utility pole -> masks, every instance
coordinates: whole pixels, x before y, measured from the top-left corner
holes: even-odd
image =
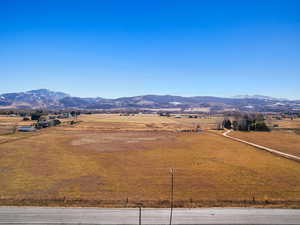
[[[170,169],[171,179],[171,200],[170,215],[170,220],[169,225],[172,225],[173,207],[174,193],[174,172],[175,172],[174,168],[172,168]]]

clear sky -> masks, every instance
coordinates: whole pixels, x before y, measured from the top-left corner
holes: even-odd
[[[149,94],[167,94],[189,96],[232,96],[240,94],[258,94],[295,99],[300,99],[300,1],[279,0],[218,0],[180,0],[135,0],[84,0],[80,1],[72,0],[0,0],[0,93],[12,92],[43,88],[70,93],[75,96],[88,97],[108,97],[131,96]]]

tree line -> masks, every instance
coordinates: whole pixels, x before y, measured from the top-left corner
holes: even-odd
[[[225,117],[222,124],[223,128],[236,130],[243,131],[270,131],[270,128],[266,125],[266,120],[263,114],[255,113],[246,113],[236,112],[229,116]]]

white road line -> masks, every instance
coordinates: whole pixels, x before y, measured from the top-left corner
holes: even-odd
[[[298,157],[294,155],[289,154],[273,149],[263,146],[253,143],[237,138],[227,135],[233,130],[228,130],[222,134],[223,136],[231,139],[236,141],[244,143],[257,148],[270,152],[270,153],[278,155],[285,158],[299,162],[300,162],[300,157]]]

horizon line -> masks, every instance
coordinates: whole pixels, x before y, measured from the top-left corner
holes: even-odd
[[[300,99],[293,98],[279,97],[275,97],[270,95],[254,94],[253,95],[249,94],[237,94],[233,96],[229,96],[209,95],[189,95],[169,94],[158,94],[150,93],[137,95],[125,96],[111,97],[107,97],[93,96],[95,97],[87,96],[74,95],[64,91],[55,90],[48,88],[36,88],[38,89],[33,89],[25,91],[20,91],[10,92],[0,93],[0,96],[5,94],[20,93],[24,93],[33,91],[46,90],[51,92],[55,92],[62,93],[69,95],[70,97],[87,98],[94,98],[113,99],[126,98],[139,97],[152,95],[153,96],[169,96],[184,97],[188,98],[199,97],[212,97],[221,98],[236,99],[243,98],[248,99],[246,98],[260,97],[273,98],[279,100],[295,101],[299,101]]]

